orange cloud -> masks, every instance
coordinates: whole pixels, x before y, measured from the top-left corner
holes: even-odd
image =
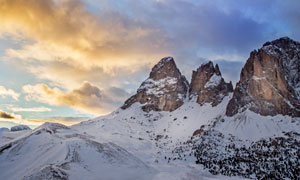
[[[121,99],[122,100],[129,95],[126,92],[120,89],[116,88],[112,88],[102,91],[97,87],[87,82],[86,82],[79,88],[73,90],[69,92],[65,92],[57,88],[50,89],[47,85],[43,84],[38,84],[34,86],[28,85],[23,86],[23,92],[27,94],[25,99],[29,101],[32,100],[58,106],[69,106],[74,108],[80,110],[96,115],[101,115],[109,113],[113,109],[111,108],[116,108],[119,104]]]
[[[0,38],[7,35],[18,41],[20,48],[10,48],[6,49],[6,54],[17,66],[21,66],[33,74],[39,79],[50,81],[50,85],[65,89],[69,92],[65,92],[57,88],[49,88],[46,84],[41,84],[34,86],[26,86],[22,89],[27,93],[27,99],[33,100],[59,106],[68,106],[94,114],[105,114],[112,111],[123,103],[127,96],[116,94],[112,98],[109,91],[115,87],[129,87],[135,89],[134,85],[138,86],[137,82],[144,79],[137,79],[144,76],[145,68],[149,68],[162,57],[167,54],[166,43],[167,39],[162,31],[156,26],[127,17],[116,12],[109,12],[103,11],[96,15],[88,11],[83,2],[76,0],[0,0]],[[92,94],[79,93],[76,88],[82,85],[83,81],[90,81],[94,86],[101,87],[100,96],[95,92]]]
[[[116,13],[104,13],[98,16],[95,15],[86,10],[84,6],[80,1],[74,0],[61,0],[57,1],[53,0],[42,1],[38,0],[1,0],[0,7],[0,22],[1,28],[0,32],[11,34],[18,37],[26,37],[34,42],[29,44],[25,44],[23,48],[19,50],[13,49],[8,49],[7,54],[13,57],[29,60],[50,61],[62,61],[76,66],[80,65],[89,68],[96,66],[100,66],[109,71],[113,67],[122,67],[134,64],[140,64],[141,59],[150,62],[157,58],[159,53],[163,53],[162,47],[165,39],[159,29],[155,28],[154,26],[146,25],[140,22],[131,20]]]
[[[43,107],[35,107],[27,108],[19,107],[9,106],[6,108],[14,112],[48,112],[53,110],[51,108]]]
[[[90,118],[84,117],[49,117],[51,118],[41,119],[42,120],[34,119],[27,119],[23,121],[23,123],[28,124],[40,125],[46,122],[59,123],[63,124],[68,126],[76,124],[89,119]]]

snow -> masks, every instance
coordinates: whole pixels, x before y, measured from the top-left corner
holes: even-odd
[[[232,117],[224,117],[224,122],[218,123],[215,129],[225,134],[230,134],[243,140],[250,142],[257,141],[263,138],[267,138],[280,136],[284,136],[284,132],[300,132],[300,118],[280,115],[272,116],[262,116],[253,112],[249,110],[247,110],[242,113],[240,113]]]
[[[233,117],[225,117],[226,106],[232,94],[224,98],[220,104],[213,108],[210,104],[198,105],[195,97],[190,100],[186,99],[181,107],[172,112],[161,111],[157,112],[153,111],[146,113],[141,109],[142,105],[137,102],[126,110],[118,109],[109,115],[100,117],[68,127],[60,124],[47,123],[33,130],[13,132],[2,132],[0,136],[0,178],[13,180],[22,177],[26,179],[46,179],[55,175],[67,179],[95,179],[101,177],[105,179],[189,179],[232,179],[232,177],[211,174],[200,165],[195,164],[195,157],[187,155],[191,149],[187,146],[185,160],[167,160],[176,157],[176,153],[184,143],[191,139],[193,132],[201,127],[218,132],[222,132],[226,138],[217,139],[217,136],[212,136],[213,140],[225,146],[216,146],[215,152],[224,150],[226,144],[234,142],[238,148],[244,145],[250,146],[252,142],[269,137],[283,136],[285,132],[293,131],[300,133],[300,119],[280,115],[272,117],[261,116],[248,110]],[[236,136],[238,140],[232,141]],[[239,176],[234,179],[241,179]]]
[[[223,102],[213,109],[208,103],[202,106],[196,103],[196,99],[186,100],[183,106],[172,112],[154,112],[146,113],[141,110],[141,104],[136,103],[126,110],[119,109],[109,115],[101,117],[69,127],[59,124],[47,123],[31,131],[25,131],[17,136],[8,139],[4,141],[4,136],[0,140],[0,179],[4,179],[13,180],[22,177],[27,177],[23,179],[46,179],[52,176],[59,176],[66,179],[96,179],[100,177],[104,179],[156,179],[160,180],[169,179],[232,179],[228,177],[212,175],[201,166],[195,165],[195,160],[192,156],[183,162],[168,162],[164,157],[170,157],[174,148],[191,137],[194,131],[198,129],[203,125],[212,122],[216,116],[224,114],[224,108],[231,97],[226,97]],[[20,133],[21,131],[9,133]]]
[[[146,89],[146,93],[149,95],[153,95],[160,96],[164,94],[168,91],[165,87],[167,86],[172,88],[173,90],[176,88],[177,80],[176,78],[171,77],[167,77],[156,81],[150,78],[149,78],[143,82],[143,83],[138,90],[139,91]]]
[[[222,79],[222,77],[215,74],[210,78],[210,79],[205,85],[204,87],[207,88],[212,88],[220,84],[220,83]]]
[[[100,117],[68,127],[60,124],[46,123],[33,130],[0,133],[0,179],[14,180],[23,177],[27,179],[49,179],[55,175],[63,179],[96,179],[100,177],[104,179],[153,179],[157,180],[174,179],[241,179],[240,177],[227,177],[220,175],[213,175],[201,165],[195,165],[196,157],[190,155],[191,147],[185,147],[185,143],[191,139],[193,133],[201,127],[210,132],[221,132],[223,136],[212,135],[205,142],[217,142],[215,149],[210,149],[210,153],[225,153],[226,144],[235,143],[236,147],[249,146],[254,142],[264,138],[284,136],[285,132],[300,132],[300,119],[287,116],[262,116],[248,110],[231,117],[225,116],[226,107],[233,94],[225,97],[220,104],[214,107],[209,104],[199,105],[196,101],[196,97],[184,99],[184,104],[179,108],[171,112],[163,111],[146,113],[141,108],[143,104],[135,103],[125,110],[119,109],[108,115]],[[170,83],[175,83],[171,78],[163,81]],[[185,159],[180,160],[183,156],[179,155],[182,150]],[[158,87],[162,83],[153,83]]]
[[[50,124],[48,123],[13,140],[0,147],[0,178],[8,180],[19,179],[25,177],[24,179],[46,179],[53,176],[53,174],[68,178],[73,180],[86,179],[95,179],[98,177],[105,179],[151,179],[155,170],[148,166],[140,160],[124,149],[112,143],[103,143],[94,141],[92,137],[87,135],[77,133],[77,131],[59,124]]]

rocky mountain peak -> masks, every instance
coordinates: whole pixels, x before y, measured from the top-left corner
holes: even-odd
[[[190,86],[190,97],[197,96],[197,102],[202,105],[202,104],[207,103],[212,103],[212,107],[217,105],[221,102],[223,98],[233,91],[233,88],[231,82],[230,83],[226,83],[222,77],[221,73],[217,64],[215,67],[211,61],[207,62],[209,63],[205,63],[200,66],[196,71],[193,71],[192,78]]]
[[[168,77],[176,77],[181,76],[180,71],[178,70],[174,60],[172,57],[164,57],[166,58],[162,58],[152,69],[150,73],[149,78],[153,79],[154,80],[159,80]]]
[[[175,63],[174,59],[171,57],[166,57],[162,59],[153,67],[148,79],[145,80],[138,89],[136,94],[128,99],[121,108],[125,109],[129,107],[136,102],[143,104],[143,110],[147,112],[152,110],[157,111],[172,111],[176,109],[182,105],[184,99],[187,95],[189,85],[186,79],[180,72]]]
[[[266,42],[259,50],[255,50],[250,53],[250,56],[241,72],[240,81],[238,82],[232,98],[229,103],[226,110],[226,115],[232,116],[247,109],[263,115],[275,115],[280,114],[300,117],[300,43],[292,40],[288,37],[284,37],[270,42]]]

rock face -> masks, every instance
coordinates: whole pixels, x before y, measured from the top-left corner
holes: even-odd
[[[185,77],[181,74],[176,65],[172,57],[165,57],[157,64],[153,67],[148,79],[144,81],[138,89],[136,94],[129,98],[124,104],[121,108],[125,109],[131,106],[134,102],[139,102],[144,105],[142,107],[144,111],[148,112],[152,110],[157,111],[172,111],[176,109],[182,105],[184,100],[187,95],[189,85]]]
[[[300,43],[285,37],[264,44],[262,48],[257,51],[255,50],[251,52],[250,56],[242,70],[240,76],[240,80],[237,84],[233,96],[228,105],[226,111],[226,116],[232,116],[247,109],[262,115],[269,115],[273,116],[278,114],[289,115],[295,117],[300,117]]]
[[[205,103],[211,103],[213,107],[214,106],[218,105],[223,99],[225,95],[226,96],[233,91],[232,83],[226,83],[222,77],[221,73],[217,64],[214,68],[213,64],[210,60],[207,64],[203,64],[195,71],[193,71],[192,78],[190,86],[190,97],[197,96],[197,102],[201,105]]]

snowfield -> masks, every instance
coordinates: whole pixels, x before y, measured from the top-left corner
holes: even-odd
[[[286,116],[263,117],[250,111],[246,111],[233,117],[224,117],[227,104],[232,95],[226,97],[218,106],[213,107],[209,104],[200,105],[196,103],[196,99],[188,100],[179,108],[172,112],[142,112],[141,104],[137,103],[125,110],[119,109],[108,115],[100,117],[68,127],[60,124],[47,123],[31,131],[5,132],[0,132],[0,179],[14,180],[25,179],[92,179],[178,179],[232,179],[232,177],[213,175],[202,165],[196,165],[197,157],[190,153],[194,151],[192,146],[187,145],[195,131],[201,129],[210,132],[221,132],[226,137],[232,137],[237,147],[248,146],[253,142],[266,138],[281,136],[290,131],[300,133],[300,119]],[[232,142],[225,138],[210,136],[213,140],[223,144],[214,148],[223,151],[226,144]],[[235,179],[242,179],[236,175]]]
[[[73,180],[86,179],[154,179],[232,179],[225,176],[212,175],[201,166],[195,164],[195,157],[190,157],[185,161],[168,162],[165,158],[172,156],[172,150],[178,145],[188,140],[199,127],[212,121],[215,117],[224,113],[222,106],[226,105],[228,98],[214,109],[214,113],[211,112],[211,106],[207,104],[201,107],[195,102],[189,102],[173,112],[154,112],[146,113],[141,110],[141,105],[137,103],[128,109],[124,110],[119,109],[109,115],[90,120],[70,127],[59,124],[46,123],[39,127],[30,131],[4,132],[0,133],[0,179],[13,180],[26,179],[69,179]]]

